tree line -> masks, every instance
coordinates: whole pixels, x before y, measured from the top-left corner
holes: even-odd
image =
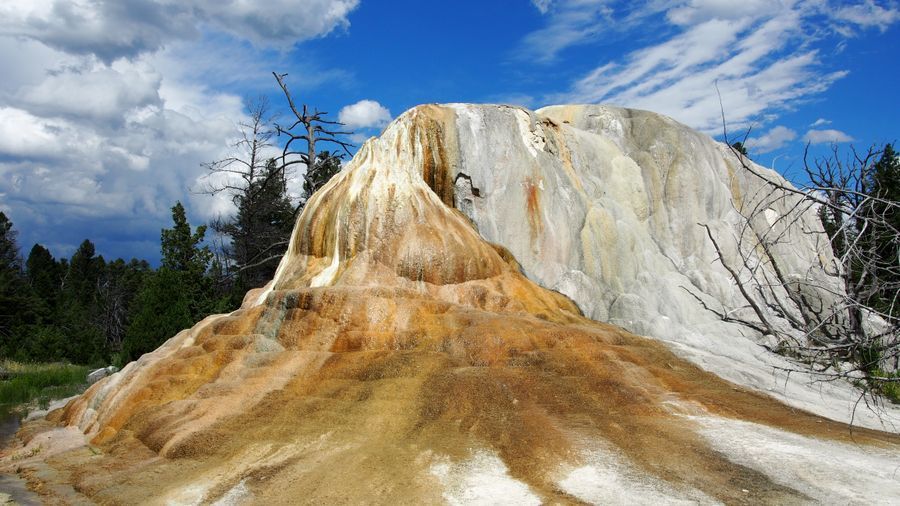
[[[201,193],[228,193],[235,207],[235,214],[214,219],[209,225],[190,227],[184,206],[178,201],[172,208],[172,225],[160,233],[161,263],[155,270],[146,260],[105,259],[90,240],[84,240],[69,258],[55,258],[45,246],[36,243],[23,259],[13,223],[0,211],[0,357],[23,361],[65,361],[88,365],[123,364],[155,349],[167,339],[210,314],[226,312],[238,307],[246,291],[269,282],[286,247],[295,220],[308,198],[340,170],[342,157],[353,146],[342,139],[349,133],[336,130],[323,111],[295,105],[284,80],[287,74],[274,74],[294,117],[288,126],[280,126],[268,112],[268,103],[261,99],[247,103],[249,121],[240,123],[240,136],[232,157],[206,164],[211,179]],[[300,163],[304,166],[302,196],[293,200],[288,193],[288,180],[296,176],[291,170]],[[317,149],[317,145],[336,145],[342,154]],[[275,137],[287,136],[284,146],[273,151]]]
[[[216,279],[222,275],[212,261],[213,255],[208,245],[203,244],[207,227],[200,226],[191,231],[184,208],[179,201],[172,209],[173,227],[161,230],[162,261],[158,269],[153,269],[147,261],[137,259],[108,261],[96,252],[94,244],[89,240],[84,240],[70,258],[56,259],[46,247],[35,243],[24,262],[19,254],[14,226],[5,214],[0,213],[0,248],[3,252],[0,268],[0,356],[20,361],[63,361],[94,365],[113,363],[121,364],[155,348],[165,340],[208,314],[233,309],[234,296]]]

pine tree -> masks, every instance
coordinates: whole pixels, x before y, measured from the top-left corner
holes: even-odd
[[[739,153],[745,157],[749,158],[749,155],[747,150],[746,147],[743,142],[738,141],[733,143],[732,142],[731,146],[735,151]]]
[[[57,321],[65,337],[63,356],[76,363],[99,365],[107,361],[108,352],[102,330],[98,324],[98,297],[97,286],[106,263],[102,256],[97,256],[94,245],[91,241],[86,239],[80,245],[69,261],[62,283]]]
[[[172,211],[174,225],[173,229],[163,229],[161,233],[162,267],[175,271],[189,272],[195,275],[202,275],[207,269],[212,256],[208,246],[199,246],[203,243],[207,227],[203,225],[198,226],[193,234],[187,220],[185,210],[181,203],[177,202]]]
[[[113,354],[121,352],[126,332],[132,318],[132,313],[135,307],[134,300],[142,287],[145,279],[151,272],[150,266],[146,261],[134,259],[126,263],[122,258],[108,263],[98,283],[98,324],[104,334],[107,345]]]
[[[40,300],[45,309],[45,317],[49,317],[57,306],[63,274],[60,264],[55,260],[49,250],[40,244],[35,244],[32,248],[26,262],[26,274],[28,281],[36,295]]]
[[[303,187],[306,201],[317,191],[322,187],[335,175],[340,172],[342,156],[333,154],[328,151],[322,151],[318,156],[316,161],[310,169],[308,174],[304,181]]]
[[[870,206],[866,209],[866,217],[871,218],[867,223],[868,227],[859,231],[863,240],[871,250],[872,278],[869,282],[878,284],[877,290],[873,295],[869,305],[899,317],[900,310],[897,306],[897,293],[900,288],[900,159],[891,144],[885,144],[879,160],[873,164],[866,183],[868,193],[873,199]]]
[[[239,292],[264,285],[273,276],[281,255],[285,252],[294,221],[294,210],[287,193],[287,187],[285,179],[273,160],[268,160],[263,177],[251,182],[247,189],[237,197],[238,214],[220,229],[232,238],[228,252],[235,265],[238,279],[237,288]]]
[[[212,255],[208,247],[202,245],[207,227],[200,225],[193,233],[187,221],[184,208],[179,201],[172,209],[174,228],[161,230],[162,263],[159,270],[146,278],[145,283],[133,302],[135,309],[123,342],[123,354],[128,358],[133,359],[154,349],[181,330],[191,326],[216,308],[216,302],[212,295],[212,287],[207,272]]]
[[[3,212],[0,212],[0,352],[7,356],[12,355],[22,342],[22,326],[34,322],[38,310],[36,302],[25,279],[16,239],[17,234],[12,223]]]

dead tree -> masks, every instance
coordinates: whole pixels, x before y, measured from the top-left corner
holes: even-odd
[[[316,184],[315,170],[321,165],[326,165],[332,161],[322,159],[317,148],[317,143],[326,143],[337,146],[345,155],[352,156],[350,149],[355,146],[341,138],[353,133],[348,131],[342,131],[338,128],[344,124],[326,119],[328,113],[312,108],[305,104],[298,108],[284,80],[287,74],[280,74],[272,72],[287,99],[289,108],[295,120],[287,127],[275,125],[278,136],[284,135],[288,138],[284,145],[280,159],[280,167],[284,170],[293,165],[302,164],[307,168],[304,174],[304,187],[314,189],[321,185]],[[305,150],[294,145],[298,142],[305,143]],[[311,192],[304,197],[311,197]]]
[[[712,308],[693,292],[698,301],[725,321],[745,325],[768,338],[770,350],[792,358],[798,366],[790,370],[805,370],[821,380],[847,379],[862,387],[863,394],[886,394],[896,400],[900,384],[897,368],[900,357],[900,256],[900,232],[896,226],[900,205],[895,196],[887,195],[872,187],[876,163],[882,152],[873,148],[861,153],[854,150],[843,160],[835,147],[830,157],[814,160],[804,157],[809,184],[798,187],[763,171],[727,142],[727,131],[725,140],[744,171],[762,183],[756,192],[734,205],[743,222],[735,237],[716,237],[707,224],[702,224],[717,256],[739,290],[745,308]],[[791,274],[782,263],[785,257],[774,252],[790,247],[790,234],[804,234],[815,246],[824,262],[809,269],[821,269],[820,273]],[[811,226],[809,216],[819,215],[821,222]],[[729,256],[723,251],[726,240],[732,248]]]
[[[332,127],[341,123],[326,119],[327,113],[304,105],[298,110],[284,80],[286,74],[273,74],[286,98],[294,120],[287,128],[279,125],[269,113],[268,103],[264,97],[246,103],[249,120],[239,124],[240,136],[233,146],[233,156],[205,164],[208,173],[201,193],[216,195],[223,192],[228,193],[238,212],[235,216],[215,219],[210,227],[219,234],[219,252],[217,256],[226,274],[223,279],[230,282],[237,275],[240,289],[258,286],[270,279],[287,246],[293,223],[312,193],[326,182],[340,167],[340,156],[316,149],[323,143],[335,145],[348,155],[352,145],[340,136],[352,134]],[[298,164],[304,165],[302,195],[292,203],[288,196],[287,187]],[[288,137],[282,148],[276,147],[276,137]]]
[[[233,152],[229,157],[204,164],[208,172],[204,187],[198,192],[211,195],[228,194],[237,211],[235,215],[215,218],[209,226],[218,234],[216,257],[223,270],[222,281],[226,286],[238,279],[238,291],[265,283],[273,274],[278,261],[285,250],[293,223],[294,207],[288,196],[286,168],[277,164],[278,149],[273,142],[276,132],[272,127],[274,120],[265,97],[246,101],[248,120],[239,123],[239,137],[232,146]]]
[[[266,177],[265,166],[269,158],[265,152],[273,148],[272,139],[276,133],[271,128],[275,118],[269,112],[268,100],[265,96],[245,100],[245,108],[249,119],[238,123],[239,137],[232,145],[232,156],[203,164],[207,171],[204,184],[196,193],[215,195],[224,192],[230,194],[233,203],[237,204],[238,199],[245,194],[250,187],[261,178]]]

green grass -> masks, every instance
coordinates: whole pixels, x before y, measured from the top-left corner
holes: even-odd
[[[877,368],[872,374],[877,377],[889,378],[889,380],[874,381],[875,387],[886,399],[896,404],[900,404],[900,382],[890,380],[900,379],[900,372],[889,373]]]
[[[82,392],[86,386],[86,376],[89,371],[87,367],[61,363],[41,364],[33,364],[4,361],[0,363],[0,368],[8,372],[11,378],[0,381],[0,404],[23,404],[35,402],[43,409],[51,400],[68,397]]]

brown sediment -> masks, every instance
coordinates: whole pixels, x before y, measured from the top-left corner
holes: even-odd
[[[541,124],[548,142],[551,143],[558,155],[571,184],[581,195],[586,197],[581,177],[576,172],[572,161],[571,152],[568,146],[563,128],[557,123],[549,118],[543,118]]]
[[[467,305],[451,304],[417,292],[385,288],[337,287],[278,292],[265,312],[283,311],[286,316],[275,337],[287,349],[279,354],[281,364],[305,356],[315,356],[287,382],[250,405],[236,407],[225,401],[225,390],[204,405],[189,384],[169,381],[176,371],[197,371],[214,387],[220,380],[205,367],[207,353],[180,352],[147,383],[167,382],[167,397],[138,397],[117,408],[128,415],[113,436],[100,441],[104,454],[94,459],[107,472],[101,480],[95,472],[69,468],[60,460],[53,461],[73,475],[80,491],[103,502],[153,493],[156,476],[171,476],[176,484],[202,480],[219,468],[234,471],[235,478],[221,483],[221,494],[243,479],[259,503],[288,501],[289,497],[352,502],[375,496],[378,502],[427,500],[438,484],[428,482],[431,454],[464,460],[474,448],[490,448],[502,458],[512,474],[549,502],[570,500],[555,487],[553,470],[562,463],[578,463],[583,440],[607,441],[642,470],[678,486],[691,488],[728,503],[777,503],[801,501],[804,496],[730,460],[709,447],[690,422],[667,407],[671,399],[701,412],[761,423],[793,432],[842,441],[851,440],[847,427],[786,407],[766,396],[742,390],[676,357],[662,345],[607,325],[587,321],[561,308],[540,310],[557,321],[547,321],[528,311],[484,310],[496,292],[480,284],[457,288],[484,292]],[[193,346],[212,351],[235,347],[235,335],[209,333],[198,336]],[[858,429],[852,439],[858,444],[897,445],[896,436]],[[216,423],[200,428],[171,419],[200,419],[204,410],[228,409]],[[171,397],[192,398],[192,411],[174,410]],[[511,272],[498,285],[512,285],[523,280]],[[230,322],[214,327],[229,331],[248,327]],[[246,312],[240,318],[261,321],[265,314]],[[283,370],[275,361],[258,374]],[[123,458],[132,451],[144,456],[140,459]],[[148,459],[164,448],[163,459]],[[530,284],[517,289],[543,291]]]
[[[526,211],[528,218],[529,228],[532,245],[543,234],[543,218],[541,214],[540,189],[540,185],[539,176],[525,178],[523,185],[525,193]]]
[[[578,503],[558,489],[558,469],[583,461],[586,442],[599,441],[611,446],[641,471],[681,489],[697,490],[724,503],[746,504],[800,502],[809,498],[733,461],[708,445],[687,413],[744,420],[818,438],[897,448],[900,437],[845,426],[788,407],[764,395],[739,388],[677,357],[660,343],[584,318],[571,300],[526,280],[509,251],[486,242],[447,204],[441,165],[437,161],[421,175],[435,178],[426,186],[401,187],[395,174],[373,167],[353,189],[351,173],[328,185],[329,198],[314,198],[299,220],[294,256],[286,259],[285,276],[264,303],[206,321],[176,337],[117,376],[99,382],[53,417],[88,431],[97,451],[77,450],[19,466],[25,471],[46,465],[94,502],[117,504],[172,500],[199,489],[194,500],[215,501],[242,483],[257,504],[336,503],[433,503],[441,500],[441,485],[429,469],[442,458],[463,461],[480,450],[496,453],[512,474],[546,502]],[[341,269],[325,286],[311,287],[309,281],[327,266],[337,248]],[[530,179],[526,202],[535,227],[541,226],[538,187]],[[409,141],[435,146],[429,135],[443,136],[423,113],[425,125]],[[32,479],[37,488],[55,479],[46,473]],[[435,147],[425,160],[447,156]],[[44,423],[24,429],[36,433],[47,428]]]
[[[277,360],[246,376],[278,373],[281,363],[314,356],[283,385],[250,404],[237,407],[227,401],[228,393],[204,356],[240,343],[234,335],[206,333],[153,372],[146,384],[166,383],[166,396],[134,396],[118,407],[125,422],[99,442],[104,453],[75,466],[59,458],[50,463],[70,474],[81,492],[101,502],[121,502],[155,492],[160,477],[176,484],[202,482],[217,472],[235,475],[219,484],[221,495],[243,479],[259,503],[321,500],[354,501],[372,497],[378,502],[429,500],[438,484],[429,482],[430,453],[464,460],[474,448],[488,448],[498,453],[513,475],[549,501],[568,501],[555,487],[553,470],[562,463],[578,463],[583,440],[607,440],[640,469],[676,485],[689,487],[729,503],[767,503],[803,500],[802,494],[771,482],[766,476],[732,462],[706,445],[694,430],[691,421],[672,412],[666,404],[671,398],[705,412],[760,423],[807,435],[845,441],[851,439],[846,427],[784,406],[763,395],[744,391],[679,359],[661,345],[610,326],[587,321],[558,308],[549,322],[529,312],[487,311],[477,305],[452,304],[413,292],[380,288],[333,287],[276,293],[265,312],[285,311],[276,339],[285,349]],[[203,403],[192,384],[170,379],[190,370],[211,384],[206,393],[215,402]],[[853,432],[856,443],[897,445],[895,436],[861,430]],[[204,427],[192,426],[190,420],[224,408],[217,422]],[[174,408],[180,395],[192,406],[185,412]],[[487,301],[497,294],[484,286],[484,295],[472,299]],[[263,315],[246,312],[240,318],[259,321]],[[247,344],[232,357],[251,353]],[[66,417],[77,411],[77,403],[68,407]],[[231,322],[217,329],[237,329]],[[164,448],[162,460],[154,456]]]
[[[455,176],[453,169],[456,164],[451,157],[456,151],[450,147],[456,142],[454,127],[455,123],[452,111],[444,107],[432,105],[419,107],[416,111],[418,116],[414,126],[410,131],[410,145],[422,147],[422,178],[447,207],[455,207],[454,198]]]

